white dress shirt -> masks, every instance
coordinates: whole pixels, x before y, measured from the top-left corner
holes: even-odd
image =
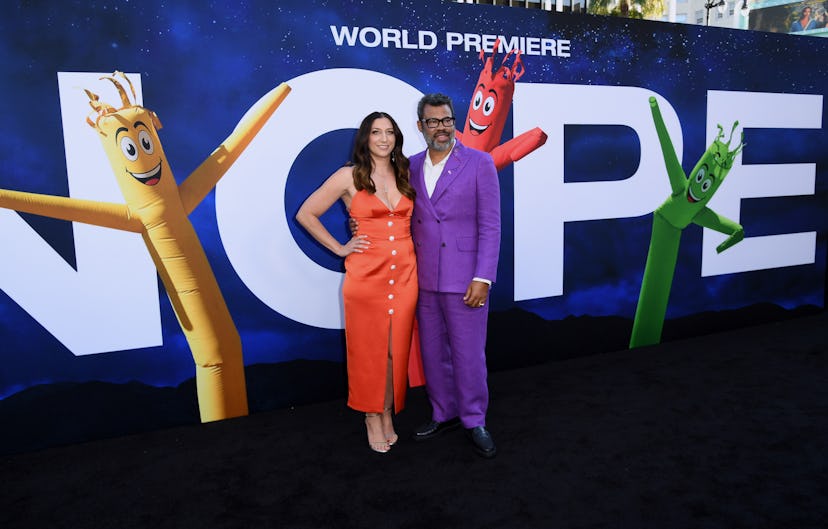
[[[425,186],[429,197],[432,196],[438,180],[450,156],[456,142],[452,142],[452,144],[447,155],[437,164],[432,163],[430,155],[426,153],[423,170]]]

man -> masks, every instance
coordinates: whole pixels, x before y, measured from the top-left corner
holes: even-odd
[[[433,438],[462,424],[477,453],[488,458],[496,456],[496,446],[486,426],[488,399],[487,374],[485,353],[489,289],[496,276],[500,242],[500,191],[496,169],[490,154],[463,146],[455,140],[455,116],[451,98],[442,94],[428,94],[418,104],[418,127],[427,143],[427,150],[410,158],[411,184],[417,192],[411,227],[418,262],[419,296],[417,314],[426,390],[433,409],[432,420],[415,431],[414,439],[420,441]]]

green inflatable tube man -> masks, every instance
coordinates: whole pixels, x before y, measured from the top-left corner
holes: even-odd
[[[742,140],[733,152],[728,149],[738,122],[734,123],[727,143],[722,142],[724,135],[722,126],[718,124],[719,134],[694,167],[690,178],[686,177],[678,160],[655,98],[650,96],[649,101],[664,158],[672,193],[654,212],[651,239],[629,346],[631,348],[659,343],[677,259],[682,230],[692,223],[726,234],[728,238],[715,248],[719,254],[744,239],[744,229],[740,224],[718,214],[706,206],[724,180],[731,168],[735,157],[741,152],[744,145]]]

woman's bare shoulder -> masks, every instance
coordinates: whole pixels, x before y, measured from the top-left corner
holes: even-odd
[[[356,192],[353,175],[354,166],[346,165],[335,171],[329,178],[329,182],[334,185],[343,192],[343,195],[346,195],[351,198]]]

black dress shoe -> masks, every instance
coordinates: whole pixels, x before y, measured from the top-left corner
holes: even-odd
[[[496,447],[491,435],[484,426],[480,426],[465,430],[467,434],[477,453],[484,458],[491,458],[495,456],[497,452]]]
[[[431,421],[414,430],[413,439],[416,441],[424,441],[439,436],[446,432],[454,429],[461,425],[458,417],[445,422]]]

